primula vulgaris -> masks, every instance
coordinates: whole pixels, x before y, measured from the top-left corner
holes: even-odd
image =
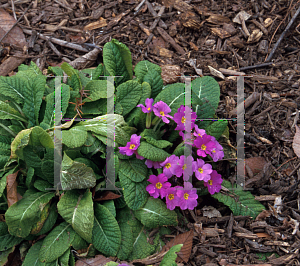
[[[178,207],[179,201],[179,199],[177,195],[177,191],[175,187],[171,187],[167,189],[166,190],[166,204],[168,209],[173,210],[174,210],[177,205]]]
[[[170,188],[171,187],[171,183],[167,182],[168,178],[162,173],[157,176],[151,174],[148,180],[151,184],[146,187],[146,189],[149,193],[149,194],[155,198],[158,198],[160,195],[162,199],[166,194],[166,189]]]
[[[173,120],[177,123],[177,128],[176,126],[175,130],[185,130],[185,125],[186,121],[185,114],[185,107],[186,106],[182,105],[178,109],[177,113],[174,114],[174,116]],[[191,129],[195,128],[194,127],[196,118],[197,118],[197,114],[191,110]]]
[[[178,156],[174,155],[169,156],[164,162],[161,163],[161,165],[163,168],[163,173],[169,178],[174,175],[175,175],[177,167],[178,167],[177,163],[179,159]]]
[[[155,104],[154,103],[153,110],[154,114],[158,117],[162,119],[163,122],[167,123],[171,122],[167,119],[167,117],[173,119],[173,117],[167,114],[171,112],[171,111],[170,107],[165,103],[162,101],[160,101]]]
[[[223,148],[215,138],[216,137],[211,136],[212,139],[215,145],[215,146],[216,147],[211,150],[210,155],[212,158],[214,162],[218,162],[217,161],[224,158],[224,155]]]
[[[206,134],[201,137],[197,137],[194,141],[194,145],[197,149],[198,147],[197,154],[200,157],[205,157],[211,153],[213,149],[214,147],[215,149],[215,144],[212,140],[211,136]]]
[[[195,174],[195,175],[198,180],[202,180],[205,182],[207,182],[210,178],[210,174],[211,174],[213,170],[212,171],[212,166],[209,164],[205,164],[205,162],[201,159],[197,159],[196,163],[194,160],[192,167]]]
[[[206,133],[207,132],[203,129],[199,129],[197,125],[195,125],[194,128],[195,129],[193,135],[197,137],[199,136],[200,137],[204,136]]]
[[[179,159],[177,165],[178,165],[176,169],[175,170],[175,175],[178,177],[182,176],[185,170],[187,180],[193,173],[192,164],[194,160],[192,156],[190,156],[186,157],[186,160],[184,155],[181,155]],[[185,161],[187,162],[184,162]]]
[[[145,106],[142,104],[137,105],[137,107],[141,107],[142,111],[142,112],[146,113],[150,113],[152,111],[153,107],[152,105],[154,100],[151,98],[152,99],[148,98],[145,101],[145,105],[147,106]]]
[[[140,142],[141,136],[136,136],[138,135],[134,134],[131,137],[130,142],[127,142],[127,145],[124,147],[119,147],[120,153],[124,155],[130,156],[133,155],[134,151],[136,151],[138,148],[140,144]]]
[[[156,169],[163,167],[161,165],[161,163],[164,163],[162,162],[158,162],[152,161],[148,159],[145,161],[146,166],[149,168],[155,167],[153,168]]]
[[[213,171],[210,176],[210,180],[209,180],[206,182],[204,182],[204,186],[207,187],[209,193],[212,194],[217,193],[221,190],[222,186],[221,185],[223,181],[220,174],[218,174],[216,170],[213,170]]]
[[[179,199],[179,201],[178,206],[183,210],[188,209],[193,210],[197,205],[197,200],[198,196],[196,190],[197,189],[192,189],[193,187],[191,183],[187,182],[186,181],[184,185],[185,187],[181,189],[178,189],[177,187],[177,195]]]

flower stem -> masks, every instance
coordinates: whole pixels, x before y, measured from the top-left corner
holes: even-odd
[[[153,129],[154,133],[155,132],[158,126],[161,121],[161,118],[160,118],[157,123],[156,123],[154,128]],[[155,120],[154,118],[153,122]],[[157,116],[157,118],[158,118],[158,117]]]
[[[160,118],[156,116],[153,120],[152,122],[152,126],[154,126]]]
[[[0,123],[0,126],[8,132],[15,138],[16,136],[16,134],[10,129],[4,125]]]
[[[150,128],[151,126],[151,113],[147,113],[146,120],[146,128]]]

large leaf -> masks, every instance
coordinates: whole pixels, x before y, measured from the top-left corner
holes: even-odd
[[[144,60],[137,63],[134,69],[135,75],[140,81],[141,83],[144,79],[145,74],[146,75],[149,70],[153,70],[161,74],[161,67],[148,61],[149,60]]]
[[[72,229],[71,225],[66,222],[63,222],[52,230],[46,237],[43,242],[41,249],[40,247],[39,255],[40,261],[49,263],[55,260],[65,253],[68,250],[72,243],[74,239],[76,232]]]
[[[30,137],[29,145],[35,146],[37,147],[41,146],[47,148],[54,149],[54,144],[52,139],[50,136],[45,130],[38,126],[37,126],[33,128],[31,132]]]
[[[27,119],[23,116],[16,110],[9,105],[9,104],[4,102],[0,100],[0,119],[14,119],[25,122],[27,123]]]
[[[145,76],[144,77],[143,82],[146,82],[150,84],[151,88],[151,98],[155,98],[161,91],[163,87],[163,81],[160,73],[153,69],[149,69]]]
[[[19,244],[23,239],[18,237],[16,237],[12,235],[8,232],[8,227],[6,223],[4,222],[0,222],[0,251],[3,251],[8,249],[14,246]]]
[[[108,90],[107,87],[107,81],[105,80],[91,80],[93,81],[89,81],[84,89],[85,90],[87,90],[88,96],[89,97],[84,98],[82,102],[89,102],[98,100],[104,98],[108,98],[112,96],[114,92],[114,91],[107,95]]]
[[[124,116],[128,114],[131,110],[135,108],[138,103],[139,102],[142,95],[142,86],[136,81],[129,80],[129,81],[123,83],[117,87],[116,97],[116,101],[120,103],[123,109],[123,111],[122,115]]]
[[[43,243],[43,240],[40,240],[30,247],[23,263],[22,266],[45,266],[45,263],[41,262],[39,259],[39,254],[41,247]]]
[[[240,215],[246,216],[248,215],[254,218],[262,211],[266,208],[258,201],[254,199],[256,198],[248,191],[244,191],[242,187],[236,184],[232,185],[229,181],[223,180],[223,181],[222,185],[233,192],[232,194],[225,195],[221,193],[215,193],[215,194],[211,196],[213,197],[224,204],[230,208],[235,216]]]
[[[50,200],[54,196],[54,192],[42,193],[44,192],[39,192],[29,195],[28,197],[24,197],[20,200],[8,208],[5,214],[5,218],[9,229],[10,234],[15,236],[24,238],[28,236],[35,222],[39,220],[41,212],[45,206]]]
[[[150,194],[146,191],[146,187],[149,183],[145,180],[141,182],[135,182],[130,179],[119,171],[119,177],[121,184],[121,185],[124,189],[124,198],[129,208],[133,209],[131,210],[136,210],[140,208],[145,205]]]
[[[117,253],[121,244],[121,232],[118,224],[116,220],[109,210],[101,204],[95,203],[94,207],[95,209],[95,217],[93,231],[92,241],[96,249],[102,253],[107,256],[116,256]]]
[[[78,90],[82,89],[82,86],[78,71],[68,64],[69,63],[63,62],[65,63],[62,63],[61,67],[64,71],[70,78],[72,81],[73,89]]]
[[[160,161],[158,162],[165,161],[166,157],[172,156],[161,148],[158,148],[145,141],[141,141],[140,145],[137,150],[139,155],[143,156],[143,157],[152,161]]]
[[[93,187],[96,185],[96,177],[94,171],[89,167],[82,163],[74,161],[71,158],[67,156],[65,152],[64,151],[64,155],[62,163],[61,180],[61,185],[63,190],[72,189],[83,189]]]
[[[209,76],[205,76],[196,79],[192,81],[192,97],[193,109],[197,114],[197,119],[205,118],[203,119],[213,118],[213,114],[214,115],[219,103],[220,99],[220,90],[219,85],[215,79]],[[199,100],[203,104],[199,106]]]
[[[28,127],[31,127],[39,124],[38,120],[39,116],[39,113],[42,101],[42,98],[44,94],[46,82],[46,76],[40,75],[33,77],[33,79],[29,81],[31,82],[26,82],[23,89],[24,96],[25,96],[23,108],[23,113],[25,114],[29,121]]]
[[[135,217],[140,220],[142,224],[150,228],[155,228],[159,226],[177,226],[178,222],[177,221],[177,216],[175,211],[170,211],[172,210],[167,209],[166,204],[160,200],[162,199],[149,197],[147,203],[141,208],[135,211]]]
[[[119,167],[119,171],[125,176],[135,182],[140,182],[147,178],[148,176],[148,169],[144,162],[138,159],[134,158],[133,159],[125,160],[120,160]]]
[[[23,104],[25,99],[24,92],[24,87],[26,83],[26,80],[20,77],[15,76],[9,77],[0,76],[0,95],[3,96],[7,97],[12,100],[18,103],[19,104]]]
[[[86,141],[87,137],[87,131],[79,127],[73,127],[69,130],[63,130],[62,133],[62,143],[69,147],[70,148],[77,148],[83,146]]]
[[[106,43],[103,48],[103,61],[106,70],[110,76],[123,76],[121,77],[117,77],[115,78],[117,86],[128,80],[131,80],[133,75],[131,53],[126,45],[112,38],[111,42]]]
[[[61,198],[57,205],[58,213],[64,218],[66,222],[70,223],[75,231],[83,238],[90,243],[92,242],[92,234],[94,213],[93,209],[92,192],[86,191],[82,196],[76,191],[67,191]]]
[[[32,128],[30,129],[26,129],[19,132],[11,144],[11,159],[15,159],[19,157],[22,159],[24,159],[23,154],[23,148],[28,145],[30,139],[30,135],[32,130]]]
[[[228,122],[227,120],[217,120],[219,121],[215,121],[208,126],[207,126],[205,130],[206,130],[206,134],[213,136],[218,140],[220,138],[227,126]]]

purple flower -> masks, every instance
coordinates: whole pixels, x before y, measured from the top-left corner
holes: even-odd
[[[215,149],[215,144],[212,140],[211,136],[206,134],[201,137],[197,137],[195,141],[194,140],[194,145],[198,148],[197,153],[198,156],[206,157],[208,153],[210,156],[210,154],[214,147]]]
[[[185,156],[183,155],[179,158],[178,162],[178,166],[175,171],[175,175],[178,177],[182,176],[184,172],[185,169],[187,174],[189,178],[190,175],[191,177],[193,173],[192,166],[193,161],[194,161],[192,156],[188,156],[186,159],[186,163],[184,163]]]
[[[209,175],[213,172],[212,167],[210,164],[205,164],[205,162],[201,159],[197,159],[197,162],[193,162],[193,170],[195,173],[196,178],[199,180],[204,180],[202,181],[207,182],[210,178],[211,176]]]
[[[197,200],[198,196],[195,189],[192,190],[193,187],[191,183],[187,182],[185,182],[185,188],[179,189],[177,189],[177,195],[179,199],[179,207],[183,210],[188,209],[193,210],[197,205]]]
[[[152,99],[148,98],[145,101],[145,105],[147,106],[145,106],[142,104],[137,105],[137,107],[141,107],[142,108],[142,112],[146,113],[150,113],[151,112],[153,108],[152,104],[154,100],[151,98]]]
[[[173,175],[175,175],[176,170],[178,166],[177,163],[179,159],[176,155],[171,155],[171,156],[167,158],[164,162],[161,163],[161,166],[165,168],[163,168],[163,173],[169,178]]]
[[[151,174],[148,180],[151,184],[149,184],[146,188],[146,189],[149,193],[151,197],[152,195],[154,198],[158,198],[160,195],[162,199],[165,195],[166,189],[170,187],[172,183],[166,182],[168,179],[163,173],[156,176]]]
[[[171,112],[171,111],[170,107],[165,103],[162,101],[160,101],[155,104],[154,103],[153,110],[154,114],[158,117],[162,118],[163,122],[168,123],[170,122],[166,117],[173,119],[173,117],[167,114]]]
[[[148,168],[152,168],[153,167],[156,169],[163,167],[159,164],[163,163],[161,162],[152,161],[148,159],[145,161],[145,163]]]
[[[220,174],[218,174],[216,170],[213,170],[210,180],[209,180],[206,182],[204,182],[204,186],[208,188],[208,192],[211,194],[218,193],[221,189],[222,188],[221,185],[223,181]]]
[[[185,130],[185,124],[186,120],[185,115],[185,106],[183,105],[181,105],[179,109],[178,107],[178,112],[174,114],[174,120],[177,124],[177,128],[176,126],[175,130]],[[193,129],[195,124],[195,120],[197,117],[196,113],[194,112],[192,112],[191,115],[191,129]]]
[[[199,136],[200,137],[204,136],[206,133],[207,132],[203,129],[199,129],[197,125],[194,126],[195,129],[193,135],[197,137]]]
[[[210,155],[212,158],[214,162],[218,162],[217,161],[224,158],[224,155],[223,148],[216,139],[212,136],[211,136],[213,143],[214,141],[215,146],[216,147],[212,149],[210,153]]]
[[[174,187],[166,189],[166,204],[168,209],[173,210],[174,210],[177,205],[178,207],[179,201],[179,199],[176,192],[176,188]]]
[[[134,153],[136,156],[136,158],[141,160],[145,159],[143,156],[139,155],[137,151],[135,149]]]
[[[134,134],[131,137],[130,142],[127,142],[127,145],[124,147],[119,147],[120,153],[124,155],[130,156],[133,155],[134,151],[136,151],[140,144],[140,140],[141,136],[136,136],[138,135]]]

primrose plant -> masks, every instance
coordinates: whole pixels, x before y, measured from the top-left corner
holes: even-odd
[[[15,250],[15,245],[22,250],[23,266],[40,265],[75,265],[75,260],[98,255],[116,257],[121,261],[130,261],[142,259],[160,251],[165,244],[161,236],[172,233],[171,226],[178,226],[182,217],[180,210],[196,208],[198,197],[207,194],[228,206],[235,215],[249,215],[255,218],[263,208],[250,193],[239,190],[233,193],[228,192],[232,185],[215,170],[217,160],[229,157],[229,132],[226,120],[218,120],[215,113],[220,100],[220,87],[212,77],[198,77],[191,82],[191,106],[186,109],[185,97],[186,89],[184,83],[175,83],[164,86],[160,66],[146,60],[138,62],[133,71],[131,54],[127,46],[114,39],[103,46],[103,63],[92,69],[76,70],[65,62],[59,67],[49,67],[47,76],[33,63],[19,66],[17,74],[10,77],[0,77],[0,212],[6,220],[0,220],[0,252],[5,251],[7,255]],[[182,244],[170,248],[160,265],[174,265],[175,252],[179,251]],[[68,121],[60,126],[54,124],[55,111],[54,107],[61,102],[61,116]],[[107,152],[108,137],[114,136],[113,154]],[[56,144],[54,130],[61,130],[61,146]],[[114,162],[114,174],[109,175],[108,162]],[[156,232],[150,244],[149,233],[156,228]],[[59,175],[60,186],[56,185],[55,172]],[[221,184],[229,190],[220,194]],[[187,124],[191,125],[190,133],[185,131]],[[185,119],[188,110],[191,121]],[[83,118],[79,122],[74,119],[78,116]],[[107,265],[120,265],[114,261]],[[107,187],[108,181],[115,185]],[[185,153],[188,146],[191,154]],[[59,101],[55,98],[60,91]],[[107,103],[115,100],[113,105]],[[186,141],[188,133],[190,142]]]

